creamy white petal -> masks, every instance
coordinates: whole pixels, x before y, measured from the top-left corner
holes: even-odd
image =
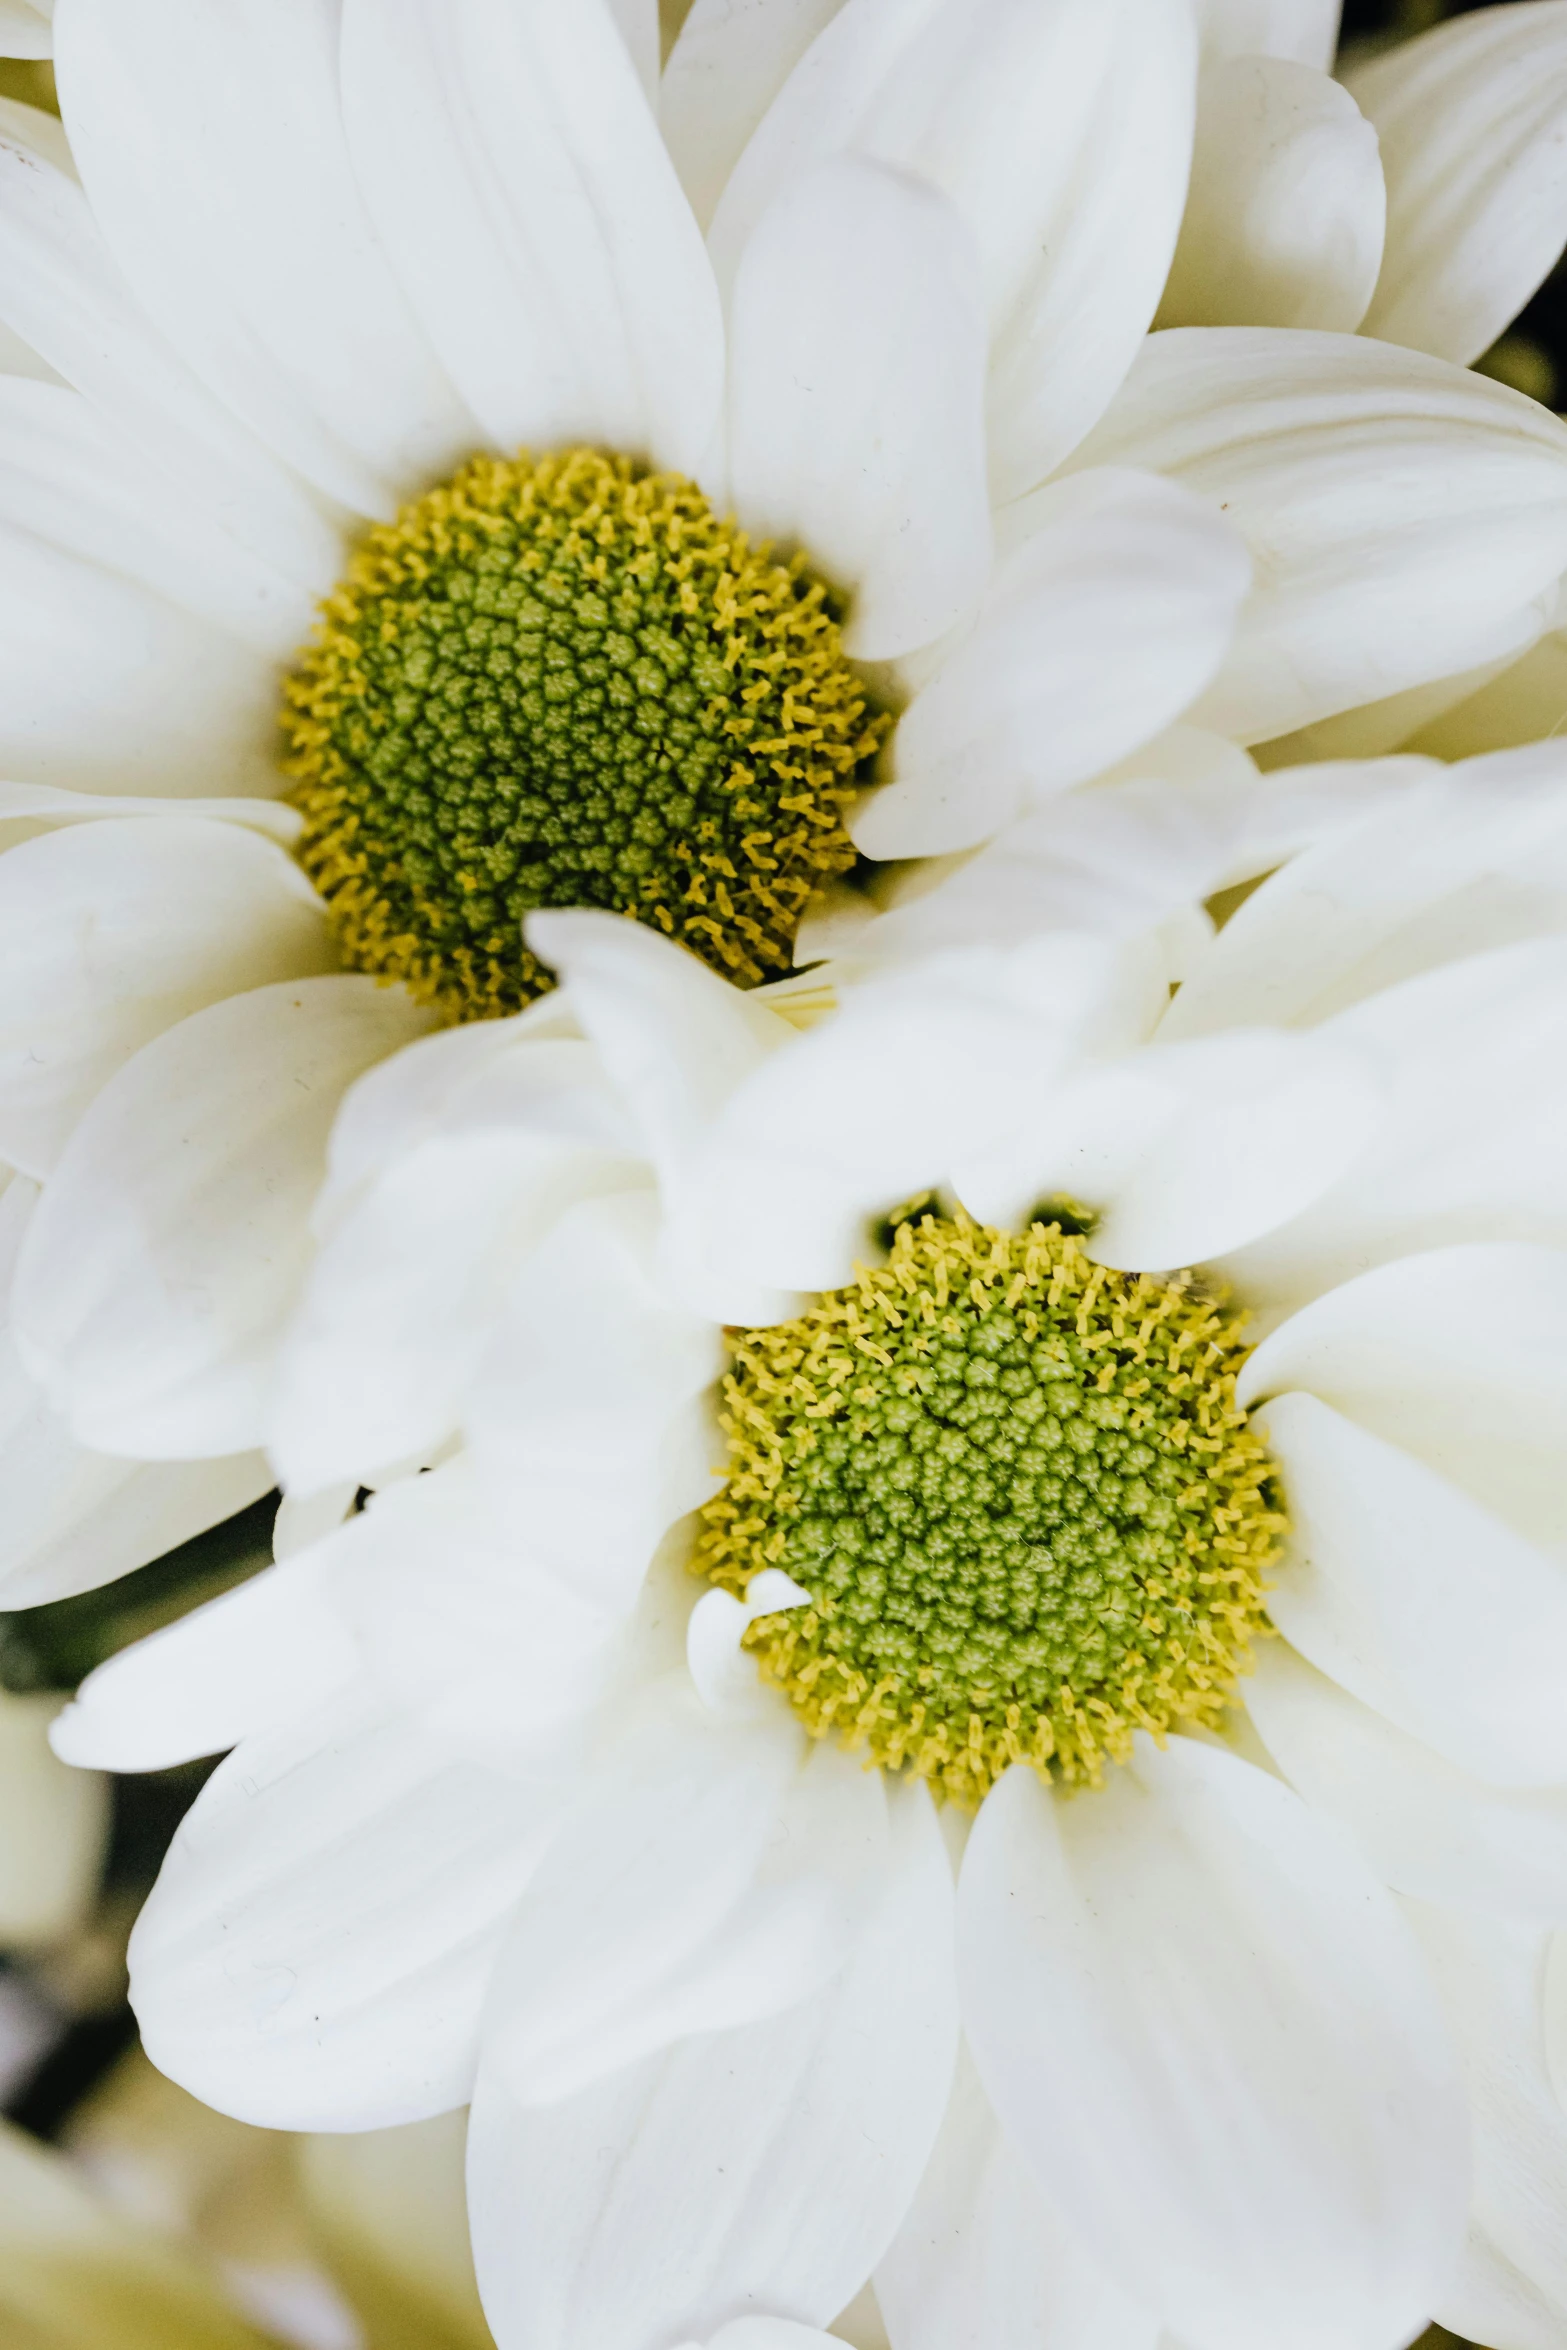
[[[51,54],[52,42],[51,26],[47,14],[30,5],[30,0],[0,0],[0,55],[21,58],[45,58]]]
[[[844,1964],[880,1894],[889,1859],[884,1778],[832,1743],[812,1743],[783,1705],[746,1719],[714,1717],[677,1676],[668,1702],[628,1732],[584,1787],[522,1901],[492,1982],[484,2057],[524,2108],[556,2105],[693,2033],[737,2029],[791,2008],[825,1986]]]
[[[850,822],[854,842],[867,855],[892,859],[945,853],[981,842],[1037,801],[1103,772],[1161,732],[1201,693],[1223,661],[1252,572],[1245,544],[1210,505],[1151,475],[1107,468],[1049,486],[1010,518],[1011,550],[999,565],[971,634],[952,650],[902,714],[889,754],[893,780],[862,803]]]
[[[1302,1305],[1314,1295],[1398,1255],[1470,1241],[1480,1229],[1491,1239],[1567,1246],[1567,1102],[1557,1081],[1567,1020],[1567,941],[1546,938],[1427,971],[1338,1015],[1321,1033],[1383,1062],[1388,1084],[1387,1111],[1368,1150],[1315,1206],[1229,1258],[1223,1269],[1253,1305]]]
[[[1077,2231],[1043,2192],[1016,2149],[1007,2142],[968,2059],[963,2058],[940,2139],[910,2210],[875,2275],[877,2296],[894,2350],[996,2350],[997,2344],[1040,2345],[1042,2350],[1156,2350],[1160,2317],[1131,2301],[1083,2244]]]
[[[1479,11],[1393,47],[1354,70],[1349,87],[1379,137],[1389,196],[1387,251],[1364,331],[1468,365],[1483,353],[1521,309],[1551,269],[1567,240],[1567,6],[1545,3]]]
[[[1455,2275],[1435,2305],[1435,2317],[1464,2337],[1517,2350],[1561,2350],[1567,2294],[1567,2249],[1559,2219],[1567,2193],[1567,2121],[1548,2076],[1542,2012],[1549,1979],[1549,1938],[1536,1929],[1409,1902],[1405,1904],[1445,2006],[1466,2079],[1474,2138],[1474,2189],[1467,2236]]]
[[[983,416],[985,337],[973,245],[951,204],[906,173],[852,157],[828,162],[786,189],[764,215],[741,260],[733,289],[728,420],[729,486],[742,521],[758,537],[804,547],[813,564],[850,594],[844,649],[859,659],[888,660],[942,636],[974,609],[988,574],[992,551]]]
[[[625,45],[645,94],[650,103],[656,103],[661,65],[661,32],[659,0],[608,0],[609,12]]]
[[[1294,1391],[1261,1408],[1253,1419],[1281,1473],[1290,1531],[1267,1606],[1280,1631],[1308,1660],[1408,1733],[1476,1775],[1503,1786],[1542,1786],[1567,1779],[1567,1565],[1540,1552],[1445,1479],[1308,1394]]]
[[[474,1384],[464,1423],[477,1464],[500,1506],[516,1514],[540,1563],[568,1573],[611,1607],[631,1604],[647,1561],[667,1527],[712,1494],[722,1447],[705,1399],[723,1366],[721,1337],[715,1323],[668,1300],[652,1273],[657,1211],[651,1193],[624,1192],[578,1205],[564,1213],[514,1281]]]
[[[202,2101],[266,2128],[378,2128],[460,2105],[472,2091],[483,1994],[506,1921],[553,1831],[557,1792],[483,1771],[406,1721],[349,1694],[316,1707],[308,1719],[244,1743],[219,1769],[180,1828],[131,1940],[132,1996],[149,2056]]]
[[[1012,1223],[1045,1196],[1066,1196],[1103,1208],[1088,1248],[1097,1260],[1126,1270],[1192,1265],[1277,1226],[1322,1195],[1358,1159],[1382,1109],[1383,1093],[1374,1059],[1317,1038],[1293,1038],[1280,1031],[1240,1029],[1198,1044],[1151,1047],[1018,1101],[1012,1133],[990,1150],[959,1149],[951,1174],[961,1197],[981,1221]]]
[[[358,1649],[331,1600],[330,1586],[341,1550],[324,1542],[288,1562],[274,1566],[116,1654],[89,1674],[53,1728],[54,1749],[68,1762],[127,1772],[157,1770],[227,1749],[283,1720],[319,1707],[355,1673]]]
[[[1152,317],[1175,244],[1190,154],[1196,47],[1189,9],[1159,0],[1060,0],[1049,8],[1008,0],[849,0],[792,73],[734,170],[714,218],[710,241],[726,284],[773,197],[815,163],[848,150],[912,172],[949,196],[976,239],[991,336],[989,419],[993,492],[1007,498],[1033,488],[1084,434],[1121,380]]]
[[[0,1697],[0,1936],[9,1950],[61,1943],[83,1931],[95,1906],[110,1827],[110,1788],[99,1774],[67,1770],[49,1750],[48,1727],[61,1702],[51,1691],[24,1696],[7,1693]]]
[[[698,2339],[744,2310],[827,2326],[879,2260],[914,2192],[945,2108],[957,2042],[950,1953],[952,1876],[924,1787],[890,1791],[893,1856],[883,1900],[833,1984],[783,2014],[740,2030],[699,2033],[563,2105],[526,2109],[511,2101],[500,2067],[482,2064],[469,2139],[469,2205],[482,2293],[496,2338],[543,2350],[643,2350],[648,2340]]]
[[[1074,454],[1073,467],[1121,463],[1161,471],[1222,505],[1257,557],[1259,581],[1226,665],[1193,714],[1193,722],[1245,740],[1267,740],[1337,712],[1521,649],[1517,619],[1567,565],[1567,428],[1522,395],[1440,361],[1364,338],[1261,328],[1179,329],[1150,338],[1102,423]]]
[[[1299,763],[1373,759],[1399,751],[1446,756],[1426,739],[1428,732],[1439,728],[1444,715],[1533,651],[1541,629],[1556,613],[1557,589],[1553,583],[1514,616],[1515,642],[1474,667],[1391,694],[1296,730],[1257,748],[1258,764],[1268,771]],[[1527,734],[1479,740],[1468,747],[1484,751],[1509,741],[1535,739]]]
[[[592,1048],[578,1041],[539,1039],[489,1061],[458,1089],[434,1132],[412,1143],[335,1215],[315,1218],[323,1237],[284,1348],[268,1445],[290,1492],[311,1490],[349,1476],[364,1482],[389,1464],[434,1449],[456,1427],[463,1401],[513,1273],[562,1211],[579,1201],[646,1181]]]
[[[1450,1480],[1530,1539],[1567,1548],[1567,1499],[1560,1467],[1567,1436],[1567,1365],[1561,1339],[1567,1324],[1567,1251],[1478,1242],[1398,1259],[1346,1283],[1315,1300],[1272,1332],[1251,1355],[1236,1386],[1242,1406],[1293,1390],[1306,1391]]]
[[[56,114],[12,97],[0,98],[0,134],[40,155],[71,177],[75,178],[75,169],[64,124]]]
[[[0,1154],[31,1176],[46,1175],[93,1095],[144,1043],[210,1003],[268,983],[330,971],[336,962],[319,901],[295,863],[274,843],[238,825],[142,819],[68,827],[0,855]]]
[[[1334,1818],[1358,1841],[1380,1876],[1396,1890],[1428,1899],[1538,1922],[1567,1923],[1567,1788],[1515,1792],[1489,1785],[1403,1733],[1279,1640],[1261,1643],[1242,1691],[1248,1715],[1280,1769],[1309,1805]]]
[[[1212,61],[1201,76],[1192,175],[1180,237],[1156,321],[1159,326],[1259,325],[1353,331],[1366,313],[1381,264],[1386,204],[1377,138],[1347,91],[1325,74],[1287,59],[1246,54]]]
[[[1002,2125],[1121,2286],[1142,2297],[1193,2350],[1247,2350],[1259,2340],[1313,2350],[1325,2340],[1388,2350],[1420,2329],[1446,2276],[1467,2190],[1465,2114],[1441,2020],[1403,1921],[1354,1848],[1271,1776],[1219,1749],[1176,1737],[1161,1751],[1146,1740],[1100,1791],[1063,1802],[1019,1765],[987,1797],[968,1844],[958,1900],[959,1973],[969,2045]]]
[[[489,439],[504,450],[569,443],[607,444],[690,474],[700,465],[719,410],[723,365],[722,325],[711,267],[613,15],[599,0],[564,8],[543,0],[347,0],[343,17],[343,107],[354,163],[378,230],[436,350]]]
[[[26,530],[0,522],[0,767],[36,783],[88,790],[164,793],[234,791],[260,796],[276,790],[277,676],[272,662],[127,577],[80,559]]]
[[[1553,628],[1518,659],[1476,681],[1474,691],[1432,716],[1409,742],[1409,748],[1446,760],[1460,760],[1497,749],[1557,737],[1567,725],[1567,633]]]
[[[7,114],[0,140],[0,315],[156,467],[174,502],[197,498],[216,522],[308,594],[326,589],[340,564],[339,536],[306,489],[188,370],[143,311],[109,251],[84,194],[51,148],[52,140]]]
[[[811,44],[843,5],[843,0],[693,0],[665,67],[658,96],[658,123],[696,217],[705,228],[711,218],[731,169],[782,85]]]
[[[403,298],[360,196],[343,134],[338,89],[338,10],[331,0],[272,0],[261,9],[220,0],[146,0],[131,19],[115,0],[68,0],[57,27],[57,74],[74,153],[102,234],[145,310],[213,393],[306,478],[351,510],[380,517],[472,446],[474,426]]]
[[[165,479],[85,397],[65,386],[0,377],[0,519],[11,529],[30,532],[63,551],[130,578],[272,659],[285,655],[308,634],[313,615],[309,594],[248,551],[239,540]]]
[[[18,842],[42,829],[129,817],[198,818],[242,825],[289,848],[297,842],[303,826],[298,812],[280,801],[242,798],[147,797],[126,793],[84,793],[47,785],[0,782],[0,824],[28,826],[27,834],[11,832],[7,837]]]
[[[261,1438],[276,1342],[308,1262],[308,1213],[323,1171],[327,1133],[342,1091],[364,1068],[430,1027],[432,1015],[366,977],[330,977],[273,985],[208,1007],[145,1046],[104,1088],[71,1136],[24,1242],[12,1299],[22,1357],[83,1441],[166,1459],[239,1451]]]
[[[1391,754],[1385,757],[1332,759],[1275,768],[1254,777],[1242,821],[1234,862],[1223,878],[1228,885],[1271,873],[1343,828],[1358,823],[1385,804],[1408,798],[1440,776],[1435,761],[1423,756]],[[1185,976],[1206,985],[1211,954]]]
[[[1332,65],[1338,38],[1342,0],[1200,0],[1199,12],[1205,53],[1224,55],[1261,55],[1291,59],[1325,71]]]

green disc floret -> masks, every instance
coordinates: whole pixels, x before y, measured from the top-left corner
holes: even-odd
[[[479,457],[367,537],[288,688],[284,722],[293,795],[305,818],[300,860],[324,896],[347,962],[406,982],[459,1020],[513,1011],[552,983],[523,944],[525,915],[544,906],[600,906],[646,920],[746,986],[788,970],[796,927],[812,895],[853,860],[842,809],[886,730],[845,657],[828,591],[797,562],[785,566],[715,514],[694,484],[581,448],[538,460]]]
[[[778,1327],[734,1333],[725,1396],[730,1482],[708,1509],[696,1567],[738,1594],[762,1567],[781,1567],[810,1594],[811,1605],[758,1620],[745,1636],[766,1677],[784,1690],[811,1730],[867,1747],[877,1762],[922,1773],[952,1799],[972,1805],[1014,1760],[1069,1781],[1097,1780],[1107,1757],[1124,1758],[1135,1733],[1217,1723],[1263,1623],[1264,1576],[1282,1529],[1266,1453],[1235,1400],[1237,1318],[1193,1276],[1122,1275],[1091,1262],[1082,1238],[1052,1220],[1014,1236],[921,1206],[895,1225],[888,1260]]]

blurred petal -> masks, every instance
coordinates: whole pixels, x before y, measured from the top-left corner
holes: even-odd
[[[98,1773],[71,1771],[50,1750],[48,1728],[62,1701],[52,1693],[23,1696],[0,1694],[0,1939],[8,1950],[58,1942],[84,1928],[99,1896],[99,1877],[110,1829],[110,1789]]]
[[[782,85],[816,37],[837,13],[844,0],[709,0],[693,0],[665,67],[657,100],[660,128],[698,222],[707,227],[733,166]]]
[[[1327,71],[1332,65],[1338,37],[1342,0],[1200,0],[1200,15],[1205,53],[1221,55],[1259,55],[1289,59]]]

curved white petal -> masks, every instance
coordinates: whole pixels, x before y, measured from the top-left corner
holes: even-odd
[[[1229,1258],[1222,1269],[1252,1305],[1298,1305],[1370,1268],[1410,1253],[1472,1241],[1480,1230],[1490,1239],[1567,1247],[1567,1102],[1557,1081],[1567,1024],[1567,940],[1552,938],[1500,949],[1425,972],[1342,1012],[1318,1033],[1382,1062],[1387,1086],[1387,1109],[1367,1150],[1314,1206]]]
[[[20,845],[0,856],[0,1153],[29,1175],[45,1175],[95,1093],[143,1045],[190,1014],[231,995],[284,979],[321,974],[337,963],[318,898],[282,848],[239,826],[196,821],[141,819],[70,827]]]
[[[1489,1785],[1402,1732],[1278,1640],[1260,1644],[1242,1692],[1248,1715],[1274,1760],[1307,1803],[1337,1820],[1362,1847],[1376,1872],[1395,1890],[1428,1899],[1538,1922],[1567,1923],[1567,1789],[1505,1790]]]
[[[343,1478],[369,1482],[390,1464],[432,1451],[451,1434],[512,1275],[562,1211],[582,1200],[644,1183],[646,1167],[634,1154],[591,1047],[578,1041],[540,1039],[488,1061],[456,1094],[434,1131],[415,1141],[335,1214],[315,1217],[321,1243],[283,1349],[268,1446],[290,1493],[313,1490]]]
[[[1361,65],[1349,77],[1350,88],[1380,140],[1389,201],[1387,249],[1364,331],[1465,364],[1480,356],[1518,313],[1553,266],[1567,239],[1567,6],[1548,0],[1541,4],[1490,9],[1460,17]]]
[[[1325,71],[1332,66],[1338,38],[1342,0],[1200,0],[1199,15],[1205,54],[1222,55],[1258,55],[1290,59]]]
[[[338,534],[302,483],[193,376],[142,310],[109,250],[84,194],[35,130],[6,115],[0,149],[0,315],[153,465],[177,502],[196,497],[215,521],[306,593],[321,593],[330,583],[342,560]]]
[[[1136,2305],[1098,2263],[1004,2136],[970,2063],[964,2058],[935,2151],[915,2199],[875,2276],[876,2294],[895,2350],[994,2350],[997,2344],[1045,2344],[1049,2350],[1157,2350],[1160,2316]]]
[[[354,164],[379,233],[432,343],[488,438],[502,449],[603,443],[691,475],[700,466],[721,404],[722,324],[710,265],[618,27],[602,0],[562,8],[550,0],[346,0],[343,16],[343,108]]]
[[[492,1983],[484,2055],[522,2107],[555,2106],[694,2032],[737,2029],[793,2007],[826,1985],[843,1965],[880,1893],[889,1858],[884,1778],[834,1744],[812,1743],[781,1702],[749,1719],[708,1715],[677,1677],[671,1702],[626,1734],[584,1787],[520,1905]]]
[[[945,853],[981,842],[1041,799],[1098,775],[1162,732],[1208,684],[1224,659],[1252,571],[1245,545],[1212,507],[1154,476],[1108,468],[1050,485],[1011,518],[1011,552],[1002,559],[974,626],[902,712],[890,750],[892,781],[859,805],[849,828],[862,853],[887,860]]]
[[[1377,137],[1346,90],[1325,74],[1287,59],[1245,54],[1211,62],[1201,77],[1192,174],[1181,233],[1158,313],[1158,326],[1255,325],[1353,331],[1366,313],[1381,265],[1386,205]]]
[[[155,1458],[189,1458],[242,1450],[262,1436],[276,1342],[308,1262],[308,1214],[323,1172],[327,1131],[344,1088],[366,1067],[430,1027],[431,1015],[366,977],[329,977],[273,985],[209,1006],[146,1045],[101,1091],[67,1144],[24,1242],[13,1293],[16,1336],[25,1361],[84,1441]]]
[[[12,836],[18,843],[39,830],[129,817],[198,818],[239,825],[290,848],[298,841],[303,825],[298,812],[281,801],[264,799],[149,796],[113,792],[83,793],[54,786],[0,781],[0,824],[24,824],[28,832]]]
[[[1567,749],[1543,744],[1442,771],[1426,762],[1377,761],[1343,770],[1348,810],[1360,796],[1366,810],[1358,823],[1334,824],[1320,842],[1275,874],[1236,912],[1172,1006],[1161,1029],[1166,1037],[1211,1033],[1236,1020],[1265,1019],[1296,1027],[1323,1021],[1385,989],[1460,957],[1567,930]],[[1321,789],[1321,769],[1295,770],[1306,793]],[[1275,778],[1269,777],[1258,797],[1271,798]]]
[[[272,659],[287,655],[308,634],[313,616],[310,594],[249,551],[222,522],[158,471],[86,397],[64,386],[0,376],[0,518],[12,529],[30,532],[63,551],[133,580]]]
[[[1567,428],[1521,395],[1433,358],[1360,337],[1240,327],[1174,330],[1150,337],[1102,423],[1075,452],[1072,466],[1133,465],[1165,473],[1222,506],[1256,556],[1259,580],[1226,664],[1193,713],[1193,722],[1251,742],[1281,736],[1326,716],[1524,649],[1519,620],[1567,565]]]
[[[52,32],[47,12],[33,7],[28,0],[0,0],[0,55],[19,58],[45,58],[51,54]]]
[[[882,1900],[833,1983],[785,2013],[737,2030],[699,2032],[575,2098],[551,2107],[519,2107],[508,2093],[502,2066],[483,2060],[469,2138],[469,2204],[481,2289],[496,2338],[528,2343],[530,2350],[643,2350],[648,2340],[699,2340],[746,2307],[823,2327],[841,2310],[882,2254],[911,2198],[942,2118],[957,2044],[950,1954],[952,1878],[926,1790],[918,1785],[890,1791],[891,1859]]]
[[[229,790],[261,797],[276,791],[277,675],[273,662],[136,581],[75,556],[26,530],[0,522],[0,768],[36,783],[75,789],[181,795]]]
[[[1471,681],[1472,690],[1430,716],[1406,747],[1445,760],[1463,760],[1475,754],[1557,738],[1567,720],[1567,635],[1554,627],[1514,661]]]
[[[474,427],[404,300],[358,190],[342,126],[338,84],[338,10],[331,0],[271,0],[263,9],[222,0],[146,0],[130,18],[116,0],[65,0],[56,23],[56,70],[74,154],[103,236],[144,308],[213,394],[304,476],[350,510],[381,517],[470,448]]]
[[[1252,1353],[1236,1387],[1242,1406],[1292,1390],[1304,1390],[1457,1485],[1530,1539],[1567,1548],[1567,1498],[1561,1471],[1567,1432],[1567,1367],[1561,1334],[1567,1327],[1567,1250],[1477,1242],[1401,1258],[1342,1284],[1282,1323]]]
[[[730,488],[741,519],[755,536],[799,546],[850,598],[844,645],[851,657],[888,660],[937,639],[973,611],[986,581],[992,553],[983,420],[985,337],[974,248],[954,207],[918,179],[850,156],[826,163],[786,188],[762,218],[741,259],[733,288],[728,426]]]
[[[1253,1416],[1281,1474],[1289,1525],[1286,1554],[1268,1598],[1269,1613],[1286,1638],[1314,1664],[1407,1732],[1479,1777],[1507,1786],[1541,1786],[1567,1777],[1567,1563],[1546,1556],[1442,1477],[1304,1392],[1277,1397]]]
[[[724,1363],[720,1332],[713,1322],[668,1300],[653,1274],[656,1205],[647,1191],[627,1191],[579,1204],[563,1213],[511,1285],[470,1395],[464,1422],[477,1465],[500,1507],[526,1528],[533,1554],[611,1606],[629,1605],[663,1531],[714,1492],[722,1447],[705,1400]]]
[[[1465,2112],[1436,2004],[1395,1907],[1351,1845],[1271,1776],[1221,1750],[1176,1737],[1161,1751],[1148,1742],[1098,1790],[1062,1801],[1019,1765],[987,1797],[969,1841],[958,1896],[959,1971],[969,2045],[1002,2124],[1097,2255],[1194,2350],[1242,2350],[1260,2340],[1310,2350],[1327,2340],[1386,2350],[1418,2331],[1446,2277],[1467,2191]]]
[[[693,0],[664,68],[658,95],[658,117],[661,131],[697,220],[706,228],[734,164],[775,96],[811,44],[844,4],[841,0],[719,0]]]
[[[814,164],[849,150],[914,173],[949,196],[976,240],[991,337],[989,416],[992,488],[1010,498],[1037,485],[1090,427],[1121,380],[1152,317],[1176,240],[1190,154],[1196,50],[1189,8],[1157,0],[1060,0],[1049,8],[1003,0],[849,0],[793,71],[735,167],[713,219],[711,240],[721,280],[731,282],[745,245],[775,196]]]
[[[460,2105],[472,2091],[483,1994],[506,1921],[552,1833],[560,1802],[555,1789],[486,1772],[396,1714],[345,1692],[293,1725],[243,1743],[208,1783],[179,1830],[131,1940],[132,1995],[147,2052],[159,2067],[205,2102],[262,2127],[358,2129],[389,2126]]]
[[[1567,2250],[1558,2219],[1567,2195],[1567,2117],[1552,2090],[1544,2044],[1550,1939],[1536,1928],[1464,1915],[1413,1902],[1405,1904],[1443,2001],[1465,2075],[1474,2136],[1474,2188],[1468,2230],[1455,2275],[1435,2305],[1434,2316],[1463,2338],[1509,2345],[1509,2350],[1561,2350],[1567,2293]]]

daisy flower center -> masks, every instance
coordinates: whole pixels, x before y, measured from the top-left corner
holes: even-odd
[[[479,457],[368,536],[286,691],[287,767],[305,827],[299,856],[326,901],[347,964],[400,980],[459,1020],[513,1012],[553,983],[523,945],[522,920],[536,907],[592,905],[636,916],[683,943],[736,983],[755,984],[789,969],[794,932],[812,895],[853,861],[842,808],[887,728],[846,659],[830,594],[799,562],[783,564],[716,515],[695,485],[586,448],[537,459]]]
[[[1121,1275],[1091,1262],[1069,1216],[1013,1235],[917,1206],[895,1226],[888,1261],[779,1327],[734,1333],[725,1395],[730,1481],[706,1510],[696,1568],[738,1595],[762,1568],[783,1568],[812,1602],[753,1623],[745,1642],[814,1734],[834,1733],[890,1768],[913,1768],[961,1804],[975,1804],[1009,1764],[1022,1759],[1069,1782],[1098,1780],[1106,1759],[1126,1756],[1135,1731],[1216,1724],[1263,1625],[1264,1577],[1282,1530],[1266,1453],[1235,1400],[1239,1319],[1191,1275]]]

